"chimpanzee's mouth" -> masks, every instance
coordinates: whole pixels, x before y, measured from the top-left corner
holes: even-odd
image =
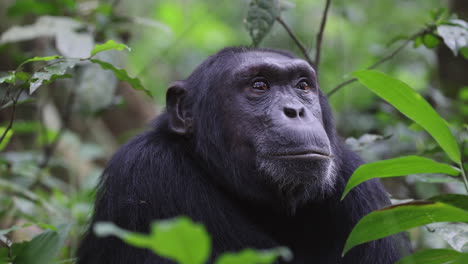
[[[333,158],[333,154],[332,156],[329,151],[317,149],[312,149],[314,150],[309,150],[291,151],[275,153],[271,153],[265,156],[271,157],[284,158],[290,158],[292,159],[297,158],[324,159],[328,159]]]

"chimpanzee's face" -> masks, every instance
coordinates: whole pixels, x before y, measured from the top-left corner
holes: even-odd
[[[292,59],[277,53],[257,51],[237,54],[231,59],[236,61],[235,66],[225,78],[230,81],[230,89],[223,88],[223,94],[219,100],[224,100],[223,105],[225,134],[231,151],[246,163],[255,163],[256,170],[262,175],[277,183],[286,192],[313,192],[320,193],[320,189],[329,188],[334,181],[334,175],[332,171],[333,157],[330,141],[324,128],[319,97],[319,89],[314,69],[302,59]]]

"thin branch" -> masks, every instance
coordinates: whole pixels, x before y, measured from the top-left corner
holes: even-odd
[[[23,89],[20,89],[17,96],[12,99],[12,112],[10,118],[9,123],[4,132],[0,138],[0,143],[2,143],[8,133],[11,129],[13,125],[15,117],[16,110],[16,106],[21,94],[23,91]]]
[[[369,70],[374,69],[396,56],[399,53],[412,41],[419,36],[423,34],[429,30],[430,29],[425,29],[411,36],[406,40],[396,49],[393,52],[379,60],[377,62],[366,68],[366,70]],[[357,81],[357,79],[355,78],[351,78],[341,83],[327,93],[328,98],[329,97],[338,91],[345,86]]]
[[[317,34],[316,43],[315,65],[315,70],[318,72],[321,56],[321,48],[323,39],[323,35],[327,19],[329,8],[331,4],[331,0],[326,0],[326,5],[322,15],[322,18],[319,31]]]
[[[292,31],[291,29],[279,15],[276,19],[284,28],[299,48],[303,54],[307,62],[312,66],[314,66],[312,59],[311,59],[307,50],[303,44],[296,36]]]
[[[65,108],[64,113],[64,117],[59,131],[53,141],[49,144],[44,147],[44,158],[40,164],[38,165],[40,169],[46,168],[52,156],[55,151],[60,140],[66,129],[67,128],[70,121],[74,102],[76,96],[76,92],[75,89],[72,89],[68,97]]]

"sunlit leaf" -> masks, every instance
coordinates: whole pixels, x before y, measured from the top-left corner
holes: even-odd
[[[292,258],[292,254],[290,250],[283,247],[276,248],[267,250],[260,250],[246,249],[236,253],[224,253],[216,260],[215,264],[240,264],[238,263],[247,264],[271,264],[280,257],[289,262]]]
[[[64,58],[61,56],[56,55],[52,56],[40,57],[35,57],[27,60],[20,64],[23,65],[30,62],[44,61],[45,62],[61,58]]]
[[[68,68],[72,68],[78,63],[79,59],[67,59],[67,60],[56,63],[52,65],[46,67],[41,71],[35,72],[31,78],[29,93],[31,94],[35,92],[41,85],[51,83],[56,80],[62,78],[69,78],[72,76],[66,73]]]
[[[8,72],[8,74],[2,77],[0,77],[0,85],[1,83],[5,83],[14,84],[15,83],[16,75],[15,77],[15,72]]]
[[[404,176],[411,174],[434,173],[440,173],[455,176],[461,174],[458,170],[447,164],[439,163],[427,158],[416,156],[407,156],[387,160],[379,161],[362,165],[356,170],[348,181],[342,196],[342,200],[346,196],[351,189],[363,182],[375,178],[382,178]]]
[[[133,89],[140,90],[144,91],[148,96],[152,97],[151,91],[147,89],[142,85],[141,81],[137,78],[133,78],[129,76],[127,72],[123,69],[119,69],[110,63],[95,59],[93,59],[89,60],[93,63],[100,65],[103,69],[110,70],[113,72],[117,79],[128,82],[133,88]]]
[[[468,223],[452,222],[444,222],[442,223],[436,223],[428,224],[427,226],[431,231],[433,233],[437,235],[447,242],[452,248],[460,252],[468,252]]]
[[[395,264],[442,264],[449,263],[459,258],[462,254],[462,253],[449,249],[426,249],[405,257],[400,260]]]
[[[97,44],[93,49],[91,52],[91,58],[100,52],[101,52],[109,50],[117,50],[122,51],[120,50],[126,49],[130,51],[130,49],[127,45],[123,44],[116,43],[114,40],[108,40],[106,43],[102,44]]]
[[[418,201],[392,206],[380,210],[374,211],[363,217],[356,225],[353,229],[347,240],[343,252],[343,256],[352,248],[358,245],[404,231],[411,228],[431,223],[442,222],[468,222],[468,211],[446,204],[438,202]]]
[[[448,25],[441,25],[437,27],[437,31],[444,41],[445,44],[451,49],[455,56],[457,56],[459,49],[463,48],[468,46],[468,22],[458,19],[449,20],[450,24]]]
[[[271,29],[276,19],[279,15],[280,11],[280,5],[278,0],[251,0],[249,8],[247,13],[246,22],[245,26],[249,32],[255,46],[257,46],[268,33]]]
[[[386,74],[373,70],[355,72],[354,75],[361,83],[392,105],[402,113],[424,128],[433,137],[452,160],[458,164],[461,164],[461,156],[459,147],[447,124],[431,106],[428,102],[405,83]]]
[[[147,235],[127,231],[118,227],[111,223],[96,223],[94,227],[95,233],[99,236],[115,235],[131,245],[138,247],[146,248],[150,249],[157,254],[164,257],[175,261],[181,264],[204,264],[207,260],[210,254],[211,248],[211,240],[206,230],[201,224],[195,223],[185,217],[180,217],[169,220],[154,222],[151,227],[151,233]]]

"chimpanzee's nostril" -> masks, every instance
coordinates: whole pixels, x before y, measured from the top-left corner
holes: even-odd
[[[301,108],[299,111],[299,117],[304,117],[305,112],[304,108]]]
[[[285,115],[290,118],[295,118],[299,115],[298,114],[297,110],[289,107],[284,107],[283,112],[284,110]]]

